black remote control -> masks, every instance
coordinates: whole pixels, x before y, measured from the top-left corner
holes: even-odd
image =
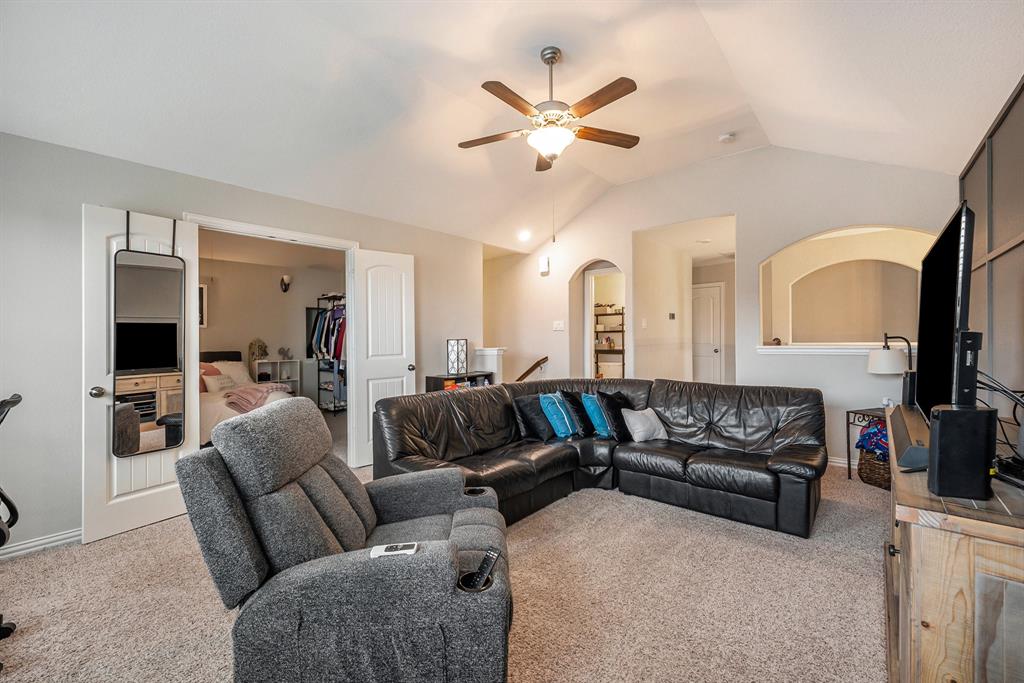
[[[471,589],[478,589],[482,588],[490,574],[497,560],[500,555],[500,551],[491,545],[487,551],[477,571],[465,580],[466,588]]]

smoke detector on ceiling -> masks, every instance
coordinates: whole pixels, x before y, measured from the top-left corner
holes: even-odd
[[[727,132],[726,133],[720,134],[718,138],[718,142],[724,144],[730,144],[736,141],[736,132]]]

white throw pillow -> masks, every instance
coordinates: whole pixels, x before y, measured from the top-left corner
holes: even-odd
[[[658,439],[668,439],[667,433],[664,426],[652,408],[648,408],[641,411],[622,409],[622,416],[634,442],[640,442]]]
[[[255,383],[254,382],[245,363],[240,361],[217,361],[212,364],[219,369],[224,374],[231,377],[238,386]]]
[[[203,376],[203,381],[205,382],[208,392],[215,393],[229,390],[238,386],[233,377],[227,374],[219,375],[207,375]]]

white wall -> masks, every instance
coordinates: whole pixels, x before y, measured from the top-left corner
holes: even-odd
[[[103,205],[177,218],[187,212],[356,240],[365,248],[414,254],[415,266],[418,380],[421,387],[424,375],[444,370],[444,340],[457,337],[477,343],[482,337],[482,248],[481,243],[432,231],[254,191],[5,134],[0,138],[0,394],[21,393],[25,399],[0,428],[0,479],[5,490],[19,503],[22,515],[12,541],[18,542],[81,527],[82,412],[81,355],[82,203]]]
[[[847,408],[877,405],[882,396],[898,397],[900,379],[866,374],[865,355],[764,355],[758,352],[759,332],[758,264],[786,245],[829,229],[854,225],[900,225],[937,232],[957,203],[958,183],[956,176],[857,161],[781,148],[769,147],[694,165],[656,177],[613,188],[559,231],[556,244],[546,244],[530,255],[504,257],[487,271],[489,287],[514,294],[515,304],[491,326],[489,343],[509,346],[508,374],[515,375],[527,358],[549,354],[551,361],[544,374],[555,378],[569,372],[568,334],[552,331],[551,320],[565,319],[568,309],[568,280],[581,265],[597,258],[616,262],[627,276],[627,301],[633,301],[632,231],[713,216],[735,214],[737,235],[736,270],[736,378],[739,383],[808,386],[822,388],[827,406],[830,455],[837,458],[845,453],[844,412]],[[551,256],[551,274],[543,279],[535,272],[538,255]],[[627,328],[636,330],[631,303],[627,305]],[[627,344],[627,374],[634,368],[631,350]]]
[[[723,294],[722,311],[724,326],[724,334],[723,345],[725,372],[725,382],[731,384],[736,382],[735,343],[735,262],[694,265],[692,278],[693,284],[724,283]]]
[[[692,257],[685,251],[674,247],[653,235],[638,231],[633,234],[633,318],[635,326],[632,332],[635,376],[689,380],[693,379],[692,290]]]
[[[326,292],[344,293],[346,284],[344,268],[336,270],[325,268],[294,268],[200,258],[200,282],[207,284],[207,327],[200,329],[200,351],[237,350],[246,355],[249,343],[257,336],[266,342],[272,360],[279,358],[278,348],[288,347],[295,359],[305,359],[306,337],[306,307],[316,307],[316,296]],[[292,276],[292,282],[288,292],[282,292],[279,283],[283,271]]]

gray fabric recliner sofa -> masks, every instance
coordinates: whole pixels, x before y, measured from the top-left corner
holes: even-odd
[[[229,608],[241,607],[233,630],[235,680],[244,681],[505,681],[511,606],[504,524],[493,489],[466,492],[462,473],[450,469],[393,477],[363,485],[346,465],[331,454],[331,437],[316,405],[306,397],[282,400],[220,424],[213,430],[212,446],[177,461],[178,480],[200,548],[224,605]],[[459,575],[476,569],[489,545],[502,550],[488,590],[472,593],[457,588]],[[399,542],[419,542],[416,554],[370,559],[371,546]]]

